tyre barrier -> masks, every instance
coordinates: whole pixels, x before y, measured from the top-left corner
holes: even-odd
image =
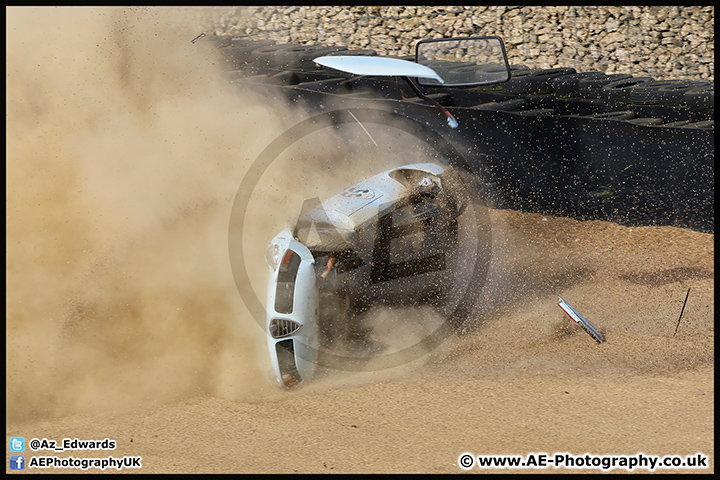
[[[562,67],[558,68],[544,69],[525,71],[520,71],[512,75],[509,81],[501,84],[501,91],[508,93],[519,94],[540,94],[551,93],[550,81],[554,78],[566,75],[577,73],[575,69],[571,67]]]
[[[521,72],[530,72],[531,70],[527,65],[521,64],[509,64],[511,75],[515,75]]]
[[[435,59],[423,62],[423,65],[433,69],[438,69],[452,73],[463,73],[469,70],[473,71],[477,69],[477,67],[474,63],[470,62],[463,62],[459,63],[455,61],[448,60],[442,59]]]
[[[328,56],[335,56],[339,55],[346,56],[377,56],[378,54],[376,50],[372,49],[345,48],[344,48],[336,51],[332,51],[322,54]]]
[[[255,57],[252,55],[252,51],[262,47],[267,47],[275,45],[275,41],[271,40],[259,40],[251,41],[244,38],[239,40],[227,40],[221,42],[220,51],[228,64],[229,70],[238,70],[246,67],[255,65],[256,61]]]
[[[456,62],[446,62],[456,64],[453,68],[446,69],[446,72],[450,74],[461,74],[474,73],[480,71],[484,73],[491,72],[504,72],[506,67],[497,65],[481,67],[473,63],[468,63],[464,65],[457,66]],[[521,66],[515,68],[514,72],[529,71],[527,67]],[[512,66],[510,70],[512,75],[513,70]]]
[[[552,108],[534,108],[536,109],[520,110],[516,110],[510,111],[511,114],[524,116],[527,117],[542,117],[549,116],[557,114],[556,110]]]
[[[593,76],[582,78],[578,80],[578,94],[583,98],[601,98],[601,92],[603,87],[611,83],[632,78],[632,75],[626,74],[612,74],[608,75],[604,74],[601,76]]]
[[[695,110],[702,110],[714,108],[714,85],[703,85],[705,86],[696,87],[685,91],[683,95],[683,99],[688,108]]]
[[[332,53],[338,54],[342,54],[347,51],[347,47],[328,47],[317,45],[306,45],[287,49],[281,49],[276,51],[274,57],[274,65],[278,68],[305,69],[309,70],[322,68],[316,63],[312,59],[322,56],[326,56]]]
[[[553,78],[549,81],[551,92],[558,96],[577,96],[578,92],[579,80],[592,77],[602,77],[606,75],[602,72],[598,71],[592,71],[590,72],[580,72]]]
[[[614,81],[607,84],[601,89],[600,96],[602,99],[608,103],[617,104],[626,104],[630,103],[630,90],[637,85],[655,81],[654,77],[649,77],[632,77],[631,78]]]
[[[510,79],[506,83],[483,85],[476,87],[478,90],[485,91],[503,91],[503,87],[509,82],[513,82],[517,78],[525,76],[530,74],[533,70],[523,64],[509,64],[510,75]]]
[[[632,119],[625,120],[630,123],[637,125],[647,126],[656,125],[660,125],[664,123],[663,118],[636,118]]]
[[[277,51],[303,47],[301,44],[270,44],[261,46],[250,51],[248,56],[251,63],[260,68],[276,68],[275,61],[275,54]]]
[[[623,120],[627,120],[634,119],[636,116],[635,112],[627,110],[625,111],[617,111],[602,113],[588,115],[587,118],[600,119]]]
[[[426,96],[439,104],[445,107],[453,106],[454,105],[452,97],[449,93],[435,93]],[[419,103],[426,104],[426,100],[419,97],[412,97],[403,99],[404,102]]]
[[[302,89],[330,93],[337,93],[342,94],[351,92],[352,88],[348,82],[346,77],[334,77],[336,78],[331,78],[313,81],[308,81],[302,82],[296,85],[297,87]]]
[[[322,112],[331,93],[335,108],[388,108],[396,114],[424,124],[468,152],[468,162],[488,191],[489,206],[588,219],[607,220],[626,225],[670,225],[714,233],[714,86],[708,82],[678,80],[657,82],[653,77],[612,76],[599,72],[578,72],[572,68],[532,70],[523,65],[511,65],[511,80],[497,85],[462,88],[422,87],[423,93],[436,99],[458,118],[458,129],[448,129],[446,117],[428,102],[403,97],[403,82],[382,77],[360,77],[294,62],[306,52],[311,61],[324,46],[313,46],[313,51],[265,44],[254,49],[242,42],[221,41],[219,50],[229,56],[233,50],[247,55],[250,49],[261,64],[229,72],[237,80],[244,74],[254,82],[264,80],[269,88],[285,86],[277,91],[292,104],[300,103],[312,112]],[[336,49],[325,54],[364,54],[359,51]],[[300,65],[300,67],[267,67],[268,65]],[[280,51],[294,57],[281,59]],[[373,100],[362,98],[374,94]]]
[[[666,123],[661,126],[666,127],[670,127],[674,128],[678,127],[682,127],[691,123],[690,121],[686,120],[680,120],[682,121],[678,121]]]
[[[682,126],[681,128],[685,128],[706,129],[710,129],[714,130],[714,120],[705,120],[707,121],[693,122],[689,123]]]
[[[477,64],[469,62],[458,66],[458,62],[442,61],[436,61],[434,62],[429,62],[425,65],[431,68],[438,68],[445,83],[455,84],[462,83],[470,83],[478,78],[482,79],[487,73],[505,72],[504,66],[493,66],[480,69]],[[501,87],[497,84],[491,84],[486,87],[481,85],[481,88],[487,88],[498,91]],[[451,68],[442,68],[451,63],[456,64]],[[515,72],[526,71],[523,69],[516,69]],[[472,78],[468,78],[470,74],[475,74]]]
[[[299,75],[295,72],[291,71],[281,71],[269,77],[272,83],[279,85],[295,86],[301,83],[301,79]]]
[[[711,86],[709,82],[698,80],[661,80],[633,86],[630,90],[630,99],[631,103],[641,105],[656,104],[670,106],[676,106],[684,103],[684,94],[688,91],[700,87]]]
[[[514,99],[497,102],[494,101],[485,103],[470,107],[471,108],[476,110],[497,111],[512,111],[517,110],[523,107],[527,102],[527,100],[523,98]]]
[[[207,37],[209,42],[213,42],[216,47],[224,49],[241,48],[250,48],[254,49],[269,45],[275,45],[277,41],[270,39],[251,39],[242,37],[230,36],[218,36],[212,35]],[[226,49],[223,53],[227,53]]]
[[[312,59],[334,53],[347,51],[347,47],[329,47],[318,45],[273,45],[254,50],[252,54],[258,62],[269,68],[307,69],[308,70],[321,68],[320,66],[314,63]]]

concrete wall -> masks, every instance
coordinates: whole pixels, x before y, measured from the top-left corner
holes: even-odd
[[[202,27],[209,33],[236,35],[259,39],[269,38],[281,43],[337,45],[373,49],[382,55],[413,55],[416,41],[423,39],[476,35],[500,35],[506,43],[511,63],[521,63],[533,68],[573,67],[580,71],[602,71],[608,73],[629,73],[635,76],[651,76],[657,79],[702,79],[714,81],[714,6],[468,6],[449,6],[270,6],[216,7],[206,11]]]

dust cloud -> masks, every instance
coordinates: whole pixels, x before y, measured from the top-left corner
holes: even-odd
[[[268,95],[232,85],[223,73],[227,67],[207,39],[191,42],[200,33],[195,20],[202,8],[7,8],[7,387],[6,392],[8,421],[27,421],[73,414],[144,407],[197,394],[212,394],[234,399],[273,392],[263,332],[238,293],[228,257],[228,225],[237,189],[255,157],[302,114]],[[360,179],[403,163],[425,161],[432,156],[421,147],[406,147],[402,132],[389,132],[380,125],[325,128],[295,143],[277,159],[258,181],[244,222],[245,256],[253,290],[263,299],[267,270],[262,254],[267,240],[296,220],[304,199],[327,198]]]
[[[281,393],[270,380],[265,335],[238,291],[229,259],[228,233],[236,194],[251,165],[271,142],[308,115],[265,92],[228,83],[223,62],[206,38],[190,43],[200,32],[194,19],[203,9],[75,8],[7,8],[6,317],[7,376],[6,395],[8,423],[29,422],[79,413],[137,410],[195,395],[209,395],[231,400],[273,399]],[[310,392],[404,376],[480,375],[511,374],[539,370],[654,374],[712,364],[713,312],[712,236],[673,228],[628,228],[603,222],[587,222],[492,210],[492,259],[486,283],[475,307],[478,329],[416,361],[371,372],[339,372],[303,390]],[[361,179],[406,163],[434,161],[437,153],[401,129],[361,122],[322,127],[286,147],[257,180],[243,221],[244,257],[253,291],[262,302],[268,272],[262,254],[267,240],[298,219],[304,200],[329,197]],[[398,351],[435,328],[440,321],[422,310],[380,311],[368,320],[376,338]],[[554,302],[560,294],[594,321],[610,340],[600,349],[569,324]],[[692,290],[679,332],[677,319],[690,286]]]
[[[241,395],[266,381],[262,365],[262,333],[248,318],[234,284],[228,261],[227,231],[232,199],[250,160],[281,129],[279,108],[246,94],[242,96],[223,77],[223,66],[208,42],[190,43],[200,33],[189,20],[191,12],[160,8],[8,8],[7,13],[7,373],[7,419],[19,420],[97,410],[131,408],[198,392],[217,391],[224,395]]]

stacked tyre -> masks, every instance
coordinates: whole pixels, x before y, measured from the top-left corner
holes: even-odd
[[[265,48],[276,45],[274,40],[248,40],[250,39],[216,36],[212,36],[209,38],[216,43],[220,49],[221,53],[227,64],[229,70],[241,70],[241,69],[254,66],[255,57],[251,53],[260,48]]]
[[[519,94],[528,94],[532,95],[552,93],[551,81],[556,78],[577,73],[575,69],[571,67],[561,67],[557,68],[520,71],[512,74],[511,79],[507,82],[502,84],[501,90],[506,93]]]
[[[633,77],[617,80],[604,85],[600,93],[601,98],[607,103],[612,104],[629,104],[631,90],[636,86],[652,82],[656,79],[652,77],[643,76],[645,77]]]
[[[297,69],[310,70],[320,68],[312,60],[318,57],[346,51],[347,47],[342,46],[336,47],[331,47],[320,45],[306,45],[284,44],[282,45],[270,45],[253,50],[251,54],[254,62],[259,65],[266,68],[274,68]]]
[[[709,82],[698,80],[660,80],[636,85],[630,90],[629,95],[630,102],[636,105],[651,105],[676,106],[687,105],[685,99],[685,94],[690,91],[700,88],[712,86]]]
[[[684,91],[683,99],[688,108],[699,111],[710,109],[714,109],[714,85],[707,84],[709,85],[699,86]]]

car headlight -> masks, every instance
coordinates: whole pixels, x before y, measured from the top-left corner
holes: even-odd
[[[268,244],[265,253],[265,260],[272,270],[276,269],[278,265],[280,260],[281,248],[279,244],[272,242]]]

